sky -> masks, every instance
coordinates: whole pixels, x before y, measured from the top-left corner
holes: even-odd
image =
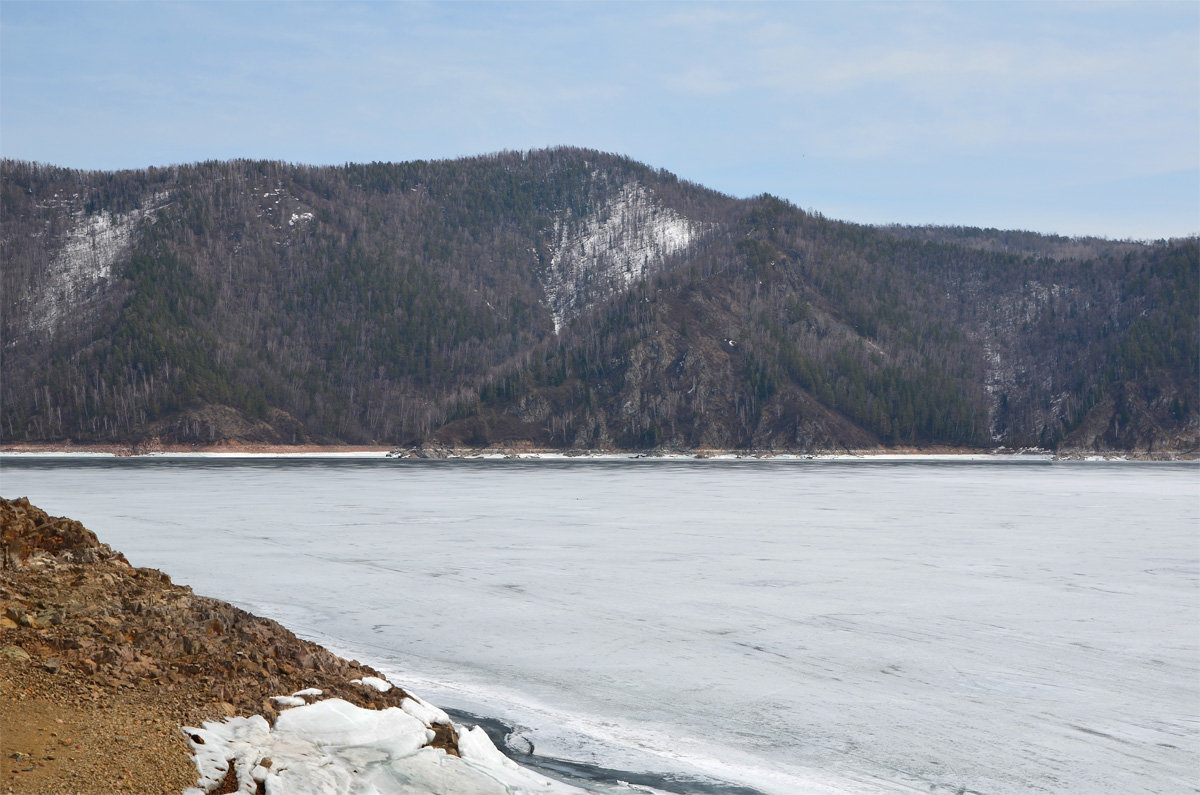
[[[735,197],[770,193],[833,218],[872,223],[965,225],[1152,240],[1200,232],[1200,3],[1194,2],[765,2],[387,2],[0,2],[0,156],[85,169],[120,169],[243,157],[313,164],[436,159],[568,144],[622,154]]]

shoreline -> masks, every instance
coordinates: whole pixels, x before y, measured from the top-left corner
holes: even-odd
[[[509,460],[532,461],[817,461],[840,462],[860,461],[1023,462],[1154,462],[1177,463],[1200,462],[1200,451],[1053,451],[1031,448],[1017,450],[1006,448],[980,449],[933,446],[926,448],[906,447],[810,452],[761,450],[584,450],[519,447],[454,448],[446,447],[402,447],[359,445],[279,445],[234,443],[202,446],[156,444],[151,448],[114,444],[58,444],[0,443],[0,458],[84,458],[261,460],[276,459],[325,459],[421,461]]]
[[[268,778],[283,789],[351,791],[340,784],[402,780],[432,792],[467,791],[500,795],[513,792],[582,793],[550,764],[543,775],[508,760],[481,727],[457,721],[367,665],[300,637],[276,621],[255,615],[221,599],[198,595],[157,569],[136,567],[76,520],[49,515],[23,498],[0,498],[0,723],[4,728],[4,763],[0,768],[0,790],[45,794],[178,792],[184,795],[214,795],[237,791],[263,791]]]
[[[219,795],[276,778],[275,785],[322,792],[335,781],[386,782],[394,775],[424,791],[509,795],[518,792],[566,795],[601,792],[693,793],[697,795],[764,795],[763,790],[706,775],[606,767],[543,754],[506,742],[515,727],[500,716],[433,706],[350,650],[296,633],[275,620],[223,599],[200,595],[158,569],[134,566],[77,520],[50,515],[23,498],[0,498],[0,705],[6,759],[0,769],[0,791],[41,794],[176,792],[185,795]]]

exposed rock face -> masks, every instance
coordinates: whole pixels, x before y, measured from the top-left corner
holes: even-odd
[[[71,519],[48,516],[45,512],[29,504],[28,499],[7,500],[0,498],[0,569],[14,569],[23,565],[44,566],[46,559],[80,563],[94,563],[100,561],[111,561],[129,566],[123,555],[114,552],[106,545],[100,543],[94,534],[79,522]]]
[[[1085,454],[1097,451],[1126,451],[1150,457],[1163,452],[1193,456],[1200,447],[1200,416],[1192,413],[1181,426],[1170,421],[1182,403],[1195,398],[1185,392],[1154,384],[1149,386],[1130,381],[1115,385],[1114,389],[1093,407],[1060,447],[1064,453]]]
[[[366,666],[339,658],[318,645],[301,639],[274,621],[260,618],[221,601],[195,595],[190,588],[173,584],[166,574],[149,568],[135,568],[77,521],[49,516],[23,499],[0,499],[0,537],[4,542],[5,562],[0,579],[0,670],[6,665],[34,667],[51,676],[68,675],[72,682],[85,681],[87,691],[110,692],[147,689],[164,694],[180,694],[214,718],[258,713],[273,721],[279,707],[270,698],[316,687],[327,697],[336,697],[366,708],[400,707],[408,695],[398,686],[384,692],[351,681],[381,674]],[[442,725],[433,744],[456,754],[456,737],[450,725]]]

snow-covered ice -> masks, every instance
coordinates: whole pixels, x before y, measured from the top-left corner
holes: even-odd
[[[225,598],[369,664],[441,708],[500,718],[513,727],[511,747],[613,770],[688,776],[687,792],[719,779],[769,792],[1176,792],[1193,790],[1200,772],[1200,466],[1130,463],[727,461],[450,462],[31,459],[4,463],[4,489],[57,514],[79,518],[137,565],[157,566],[204,594]]]
[[[447,714],[442,710],[427,703],[423,700],[410,694],[409,698],[404,699],[401,705],[403,710],[429,725],[448,724],[450,720]]]
[[[268,795],[401,795],[405,793],[443,793],[447,795],[510,795],[514,793],[573,793],[579,790],[518,767],[499,752],[481,730],[460,727],[459,758],[427,746],[434,736],[427,723],[396,707],[379,710],[363,709],[340,699],[328,699],[282,711],[273,728],[260,716],[237,717],[183,729],[192,748],[199,772],[199,785],[186,791],[184,795],[201,795],[222,781],[233,764],[241,791],[252,795],[260,782]]]

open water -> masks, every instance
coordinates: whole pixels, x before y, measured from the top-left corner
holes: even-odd
[[[412,462],[387,460],[41,459],[8,456],[0,464],[0,494],[27,497],[50,513],[79,519],[136,564],[164,569],[177,582],[278,620],[304,636],[373,665],[438,706],[487,717],[490,728],[522,759],[611,788],[618,779],[678,792],[1174,793],[1195,790],[1200,777],[1200,466],[1159,464],[729,461]]]

